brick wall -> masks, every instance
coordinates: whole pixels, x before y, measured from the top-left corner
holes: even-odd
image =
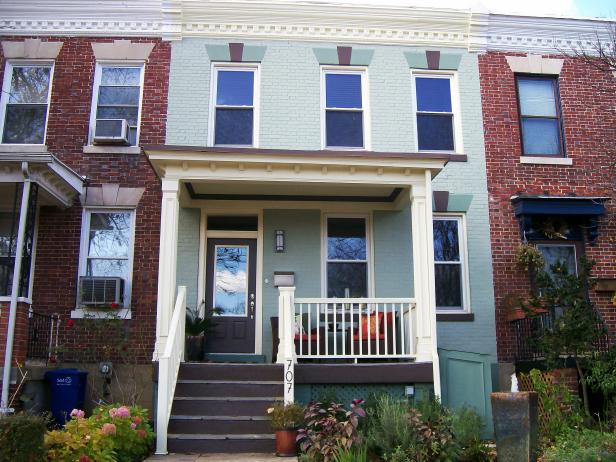
[[[85,154],[82,147],[87,144],[95,64],[91,42],[110,42],[114,39],[73,37],[36,37],[45,40],[64,42],[55,64],[47,132],[47,149],[79,173],[88,177],[92,186],[108,183],[116,183],[123,187],[146,187],[136,211],[132,300],[132,319],[126,323],[131,335],[131,354],[141,362],[150,362],[155,336],[158,254],[160,217],[160,183],[144,154]],[[70,311],[75,309],[82,208],[77,204],[66,210],[48,207],[41,208],[35,266],[33,304],[35,311],[45,313],[59,313],[65,322],[70,316]],[[164,143],[167,105],[167,87],[170,57],[170,44],[157,39],[130,39],[134,41],[156,43],[145,67],[140,144]],[[60,334],[60,343],[66,347],[88,351],[93,339],[87,335],[77,335],[83,330],[67,328],[64,321]],[[4,58],[0,51],[0,82],[4,71]],[[1,40],[23,40],[23,37],[2,37]]]
[[[19,361],[22,365],[26,358],[28,334],[28,315],[29,305],[22,302],[18,302],[17,307],[17,314],[14,335],[12,361],[13,366]],[[9,302],[0,302],[0,308],[1,312],[0,321],[0,367],[4,366],[6,346],[6,338],[9,316]]]
[[[599,277],[616,278],[616,249],[614,238],[616,231],[614,180],[616,174],[613,163],[616,156],[616,79],[610,74],[604,74],[586,65],[578,59],[565,58],[559,81],[567,155],[573,162],[573,166],[520,164],[521,149],[514,75],[507,64],[504,53],[491,52],[480,56],[479,63],[484,124],[494,280],[499,361],[512,361],[515,350],[515,340],[506,316],[503,298],[510,293],[528,294],[528,276],[515,267],[515,252],[521,241],[518,223],[514,216],[510,196],[520,193],[535,194],[592,196],[608,196],[613,199],[606,204],[608,214],[600,220],[600,236],[595,246],[586,245],[586,255],[597,262],[594,273]],[[610,303],[610,294],[593,292],[592,297],[612,333],[616,333],[616,308]]]

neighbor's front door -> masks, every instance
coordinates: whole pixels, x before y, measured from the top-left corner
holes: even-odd
[[[206,337],[206,353],[254,353],[255,347],[256,275],[256,239],[233,239],[209,238],[207,242],[206,281],[206,308],[218,308],[221,313],[214,315],[215,327]]]

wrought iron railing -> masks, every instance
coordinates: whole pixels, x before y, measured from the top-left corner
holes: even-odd
[[[29,314],[27,352],[27,358],[43,360],[47,363],[51,357],[54,349],[58,346],[59,315],[48,315],[37,313],[30,307]]]
[[[545,359],[535,339],[540,338],[542,332],[552,327],[554,321],[553,316],[548,312],[544,312],[531,317],[515,320],[511,322],[515,332],[516,344],[516,355],[515,359],[518,361],[532,361]],[[595,351],[602,352],[608,351],[610,343],[608,335],[606,334],[601,336],[595,344]]]

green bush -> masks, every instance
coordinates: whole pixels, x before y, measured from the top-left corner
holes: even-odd
[[[46,460],[46,455],[44,447],[44,437],[46,430],[46,420],[42,417],[25,414],[19,414],[11,416],[0,418],[0,460],[4,461],[21,462],[37,462]]]
[[[368,462],[367,449],[366,447],[358,447],[360,448],[348,449],[340,449],[335,453],[333,458],[333,462]]]
[[[557,437],[555,443],[550,447],[546,449],[542,457],[540,458],[541,462],[616,462],[616,434],[612,433],[606,433],[594,430],[586,429],[577,430],[569,429]]]
[[[452,429],[455,440],[460,450],[459,462],[490,462],[496,459],[492,450],[481,438],[481,431],[483,427],[483,423],[481,417],[471,408],[465,406],[454,411],[452,419]]]
[[[92,416],[86,419],[83,412],[75,409],[71,414],[71,419],[62,430],[48,432],[45,438],[48,459],[59,462],[140,462],[148,455],[151,441],[154,435],[148,423],[147,411],[137,406],[129,407],[108,405],[96,407]]]

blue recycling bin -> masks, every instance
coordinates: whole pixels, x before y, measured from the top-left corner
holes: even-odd
[[[51,411],[54,418],[59,425],[64,425],[72,410],[76,408],[83,409],[88,373],[74,368],[51,370],[45,373],[45,378],[50,384]]]

